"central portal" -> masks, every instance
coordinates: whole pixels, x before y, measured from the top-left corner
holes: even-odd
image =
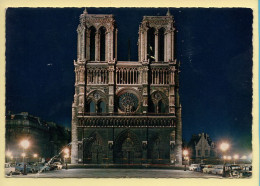
[[[121,133],[116,140],[114,148],[114,159],[115,163],[126,164],[136,164],[141,163],[142,153],[141,144],[139,140],[136,135],[132,132],[128,130],[126,130]]]

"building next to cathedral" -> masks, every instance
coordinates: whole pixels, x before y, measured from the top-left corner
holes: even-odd
[[[35,159],[32,154],[37,154],[39,158],[43,158],[47,160],[58,154],[61,150],[65,146],[71,141],[70,130],[67,129],[53,122],[47,122],[43,120],[38,117],[31,115],[27,112],[15,113],[8,112],[6,115],[6,127],[5,140],[6,138],[5,148],[7,152],[11,152],[13,157],[12,161],[21,162],[22,158],[21,154],[24,152],[22,146],[21,148],[20,142],[25,139],[29,141],[30,145],[26,152],[26,157],[25,157],[27,161],[34,161]],[[8,158],[6,156],[6,161]]]
[[[118,29],[113,15],[109,14],[90,14],[85,10],[80,16],[80,23],[77,29],[78,36],[77,59],[74,63],[75,71],[75,89],[74,100],[72,106],[72,134],[71,163],[76,164],[140,164],[144,163],[157,164],[169,164],[182,165],[182,132],[181,109],[179,98],[179,62],[175,59],[174,48],[175,29],[173,17],[169,12],[164,16],[144,16],[139,28],[138,49],[138,61],[117,61],[117,36]]]
[[[216,159],[217,157],[217,149],[215,144],[211,139],[208,134],[204,133],[203,133],[196,135],[192,135],[192,137],[188,144],[188,148],[190,153],[190,157],[193,161],[197,162],[205,160],[209,160]]]

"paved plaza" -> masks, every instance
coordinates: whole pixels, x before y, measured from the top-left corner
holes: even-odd
[[[164,169],[71,169],[65,170],[67,169],[63,169],[61,170],[57,170],[45,172],[38,174],[18,175],[14,175],[11,177],[16,178],[38,178],[91,178],[221,178],[221,176],[209,174],[205,174],[198,172],[180,170]]]

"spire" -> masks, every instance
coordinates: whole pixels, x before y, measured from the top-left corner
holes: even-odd
[[[88,14],[86,7],[85,8],[83,12],[83,14]]]
[[[171,16],[171,14],[169,8],[168,9],[166,16]]]

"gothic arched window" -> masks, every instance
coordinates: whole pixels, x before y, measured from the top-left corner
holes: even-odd
[[[95,61],[95,41],[96,29],[93,27],[91,27],[90,30],[90,59],[91,61]]]
[[[165,105],[162,101],[161,99],[158,103],[158,113],[165,113],[166,109],[165,110]]]
[[[87,106],[87,112],[91,113],[95,113],[95,103],[92,101],[90,101]]]
[[[106,29],[105,27],[101,27],[100,30],[100,61],[105,61],[105,55],[106,41]]]
[[[154,61],[155,59],[154,55],[155,53],[155,30],[154,28],[150,28],[147,33],[147,58],[151,60],[149,61]]]
[[[100,101],[97,106],[97,110],[98,108],[97,112],[100,113],[105,113],[106,111],[106,104],[102,101]]]
[[[158,34],[158,61],[164,61],[164,38],[165,30],[166,29],[163,28],[159,29]]]

